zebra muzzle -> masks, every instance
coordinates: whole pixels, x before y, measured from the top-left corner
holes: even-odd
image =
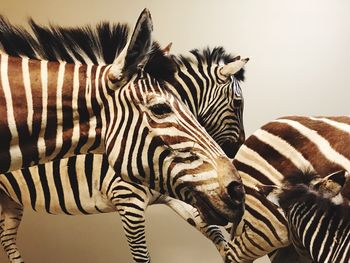
[[[230,222],[236,223],[240,221],[244,212],[244,207],[245,191],[241,180],[237,171],[227,157],[222,156],[216,159],[216,176],[212,177],[208,184],[201,185],[197,185],[194,187],[193,196],[195,200],[195,205],[204,221],[210,224],[220,225],[224,225]]]

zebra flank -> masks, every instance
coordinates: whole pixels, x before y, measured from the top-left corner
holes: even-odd
[[[345,116],[323,117],[290,116],[274,120],[264,125],[250,136],[238,151],[233,163],[241,175],[246,191],[245,213],[240,228],[243,232],[233,236],[230,242],[230,250],[226,255],[234,262],[243,262],[256,259],[281,247],[289,246],[290,242],[286,219],[280,211],[256,190],[256,186],[261,184],[268,185],[280,185],[284,179],[294,174],[303,174],[306,170],[323,176],[341,170],[350,170],[350,117]],[[348,196],[349,191],[345,189],[344,195]]]
[[[5,54],[1,54],[1,83],[0,96],[7,107],[0,107],[5,113],[1,115],[1,123],[0,136],[9,140],[2,140],[0,151],[1,160],[0,171],[4,172],[44,162],[48,160],[60,159],[75,153],[83,153],[97,151],[101,151],[101,141],[102,121],[98,120],[90,123],[90,119],[93,117],[91,105],[94,105],[94,112],[101,112],[102,108],[101,104],[97,102],[97,98],[105,95],[100,90],[102,76],[107,72],[109,66],[89,66],[77,64],[72,64],[34,60],[24,58],[10,57]],[[17,156],[13,161],[11,156]]]
[[[104,180],[113,173],[105,158],[100,155],[89,155],[80,155],[35,166],[29,168],[7,173],[0,177],[0,181],[1,189],[13,200],[24,207],[30,207],[37,212],[46,212],[52,214],[65,214],[69,215],[86,214],[91,214],[115,211],[115,209],[112,205],[108,206],[102,197],[106,198],[106,193],[109,185]],[[82,171],[75,169],[76,163],[81,163],[86,165],[79,167]],[[102,189],[104,190],[104,195],[101,195]],[[100,177],[101,173],[104,177]]]

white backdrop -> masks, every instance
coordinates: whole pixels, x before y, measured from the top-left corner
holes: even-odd
[[[280,0],[256,0],[186,1],[144,0],[126,1],[108,0],[90,1],[68,0],[53,1],[43,0],[0,0],[0,13],[16,23],[25,24],[26,18],[30,16],[39,22],[73,26],[105,20],[116,22],[126,22],[133,26],[139,14],[144,7],[148,7],[152,13],[154,24],[154,38],[164,45],[173,42],[173,53],[184,53],[193,48],[221,45],[231,52],[250,57],[251,61],[246,66],[246,81],[242,86],[245,99],[245,126],[248,135],[264,123],[279,116],[294,114],[303,115],[349,115],[350,85],[350,2],[346,0],[296,0],[292,1]],[[131,260],[118,216],[113,214],[80,217],[38,215],[29,211],[25,213],[18,240],[26,262],[48,262],[53,263],[72,262],[103,263],[114,262],[130,262]],[[154,262],[183,263],[199,262],[204,263],[221,262],[218,254],[213,246],[168,209],[159,206],[150,208],[148,212],[148,238]],[[0,251],[0,262],[6,262],[6,256]]]

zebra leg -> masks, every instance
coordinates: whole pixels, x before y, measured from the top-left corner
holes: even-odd
[[[174,199],[170,197],[161,195],[161,198],[157,199],[156,203],[161,204],[165,204],[168,206],[191,225],[201,232],[203,235],[213,242],[222,257],[225,257],[226,253],[225,251],[227,242],[221,231],[219,227],[215,225],[209,225],[204,222],[201,218],[197,209],[179,200]]]
[[[15,202],[11,199],[3,192],[1,190],[0,195],[0,213],[1,211],[0,218],[0,241],[11,263],[20,263],[24,262],[21,256],[17,246],[16,241],[17,231],[21,221],[23,213],[23,207]]]
[[[126,187],[121,188],[119,184],[112,193],[112,197],[110,199],[120,214],[125,235],[134,260],[136,262],[141,263],[147,263],[151,262],[151,261],[146,242],[145,223],[145,211],[148,204],[149,198],[145,192],[137,189],[130,189],[130,185]]]

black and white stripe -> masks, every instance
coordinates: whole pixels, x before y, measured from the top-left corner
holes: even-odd
[[[283,179],[292,174],[310,171],[323,175],[342,170],[350,171],[350,153],[349,149],[350,141],[350,117],[345,116],[333,117],[310,117],[290,116],[269,122],[251,135],[242,146],[235,157],[234,163],[242,178],[246,192],[246,210],[241,224],[229,245],[230,249],[227,255],[234,262],[242,262],[256,259],[290,243],[286,220],[282,213],[278,210],[263,196],[256,191],[256,185],[262,184],[269,185],[273,184],[280,185]],[[288,259],[284,258],[284,263]]]
[[[8,209],[3,211],[1,218],[13,222],[16,227],[9,229],[6,224],[2,226],[8,241],[12,243],[11,250],[17,257],[21,256],[16,246],[16,240],[17,229],[21,220],[23,208],[32,209],[37,212],[44,212],[52,214],[82,215],[113,212],[118,211],[121,217],[125,233],[135,262],[151,262],[147,248],[145,232],[145,211],[148,205],[157,204],[165,204],[170,207],[182,217],[210,238],[222,253],[226,242],[219,229],[215,226],[210,226],[202,221],[196,209],[181,201],[168,197],[141,185],[124,182],[109,165],[107,159],[103,155],[80,155],[4,174],[0,178],[0,191],[4,197],[0,199],[1,207]]]
[[[348,200],[344,200],[341,192],[344,190],[348,175],[343,169],[324,177],[308,172],[288,176],[281,187],[277,186],[261,186],[261,192],[272,202],[281,207],[287,219],[290,236],[291,241],[304,262],[328,263],[331,262],[349,262],[350,258],[350,234],[349,211]]]
[[[157,82],[150,75],[158,74],[150,61],[131,78],[131,82],[122,88],[110,89],[110,83],[104,83],[115,65],[97,66],[51,62],[42,62],[22,58],[30,63],[40,63],[41,84],[47,88],[47,96],[41,96],[43,103],[35,102],[36,96],[32,93],[33,110],[37,105],[41,105],[42,116],[50,116],[50,107],[59,107],[78,110],[70,113],[58,111],[53,127],[49,124],[51,119],[47,117],[44,126],[40,121],[39,133],[43,131],[42,127],[49,127],[55,135],[51,145],[45,141],[40,144],[44,149],[40,148],[43,154],[34,164],[64,157],[73,154],[102,151],[101,147],[105,141],[108,159],[99,162],[113,164],[113,177],[108,179],[108,190],[111,191],[115,178],[115,173],[119,174],[125,179],[145,184],[158,191],[189,202],[197,204],[202,217],[211,220],[218,220],[223,213],[232,220],[238,220],[242,211],[242,192],[239,181],[231,183],[236,172],[215,142],[198,125],[191,113],[162,82]],[[73,177],[78,174],[74,169],[80,168],[75,164],[76,156],[67,160],[38,165],[33,173],[23,170],[19,172],[8,173],[2,187],[8,196],[13,196],[18,203],[26,206],[30,204],[33,209],[45,211],[51,213],[82,214],[110,211],[113,200],[119,195],[115,191],[105,206],[99,207],[94,203],[91,207],[93,188],[92,175],[85,170],[92,167],[83,160],[83,176]],[[72,175],[69,181],[61,179],[58,169],[66,173],[61,166],[71,168]],[[69,106],[66,105],[67,101],[56,98],[50,103],[49,91],[53,91],[62,98],[68,98]],[[73,117],[94,116],[88,124]],[[64,141],[65,137],[56,136],[58,131],[67,133],[72,140]],[[51,88],[50,75],[59,76],[55,86]],[[157,46],[150,55],[150,60],[157,60]],[[24,190],[19,188],[20,177],[24,178]],[[224,190],[227,196],[222,199],[222,190],[215,192],[223,187],[229,188]],[[52,66],[55,70],[46,70],[42,65]],[[200,195],[195,195],[188,189],[195,189]],[[161,80],[171,80],[163,73]],[[71,86],[65,87],[68,77]],[[67,125],[62,128],[58,120]],[[30,122],[27,114],[24,122]],[[39,74],[30,73],[30,78]],[[210,201],[206,195],[210,191]],[[67,187],[73,191],[65,192]],[[134,101],[138,103],[135,108]]]
[[[230,76],[219,74],[222,67],[240,59],[226,52],[222,46],[214,48],[196,49],[190,51],[188,55],[167,55],[175,64],[177,72],[174,76],[162,73],[156,63],[164,63],[164,57],[158,56],[153,56],[154,63],[147,63],[145,67],[146,72],[161,74],[162,78],[170,83],[169,88],[174,94],[182,99],[201,124],[223,149],[228,157],[233,158],[240,144],[244,142],[245,137],[243,123],[243,97],[240,82],[244,80],[244,69],[239,68]],[[5,51],[15,55],[23,55],[50,60],[62,60],[68,63],[79,62],[85,64],[95,64],[104,65],[113,63],[116,55],[121,51],[121,46],[125,46],[125,38],[129,29],[123,24],[102,23],[94,27],[88,26],[77,28],[51,27],[40,26],[31,20],[31,26],[39,43],[45,46],[43,50],[39,44],[34,52],[25,50],[21,47],[11,48],[13,46],[5,44]]]

